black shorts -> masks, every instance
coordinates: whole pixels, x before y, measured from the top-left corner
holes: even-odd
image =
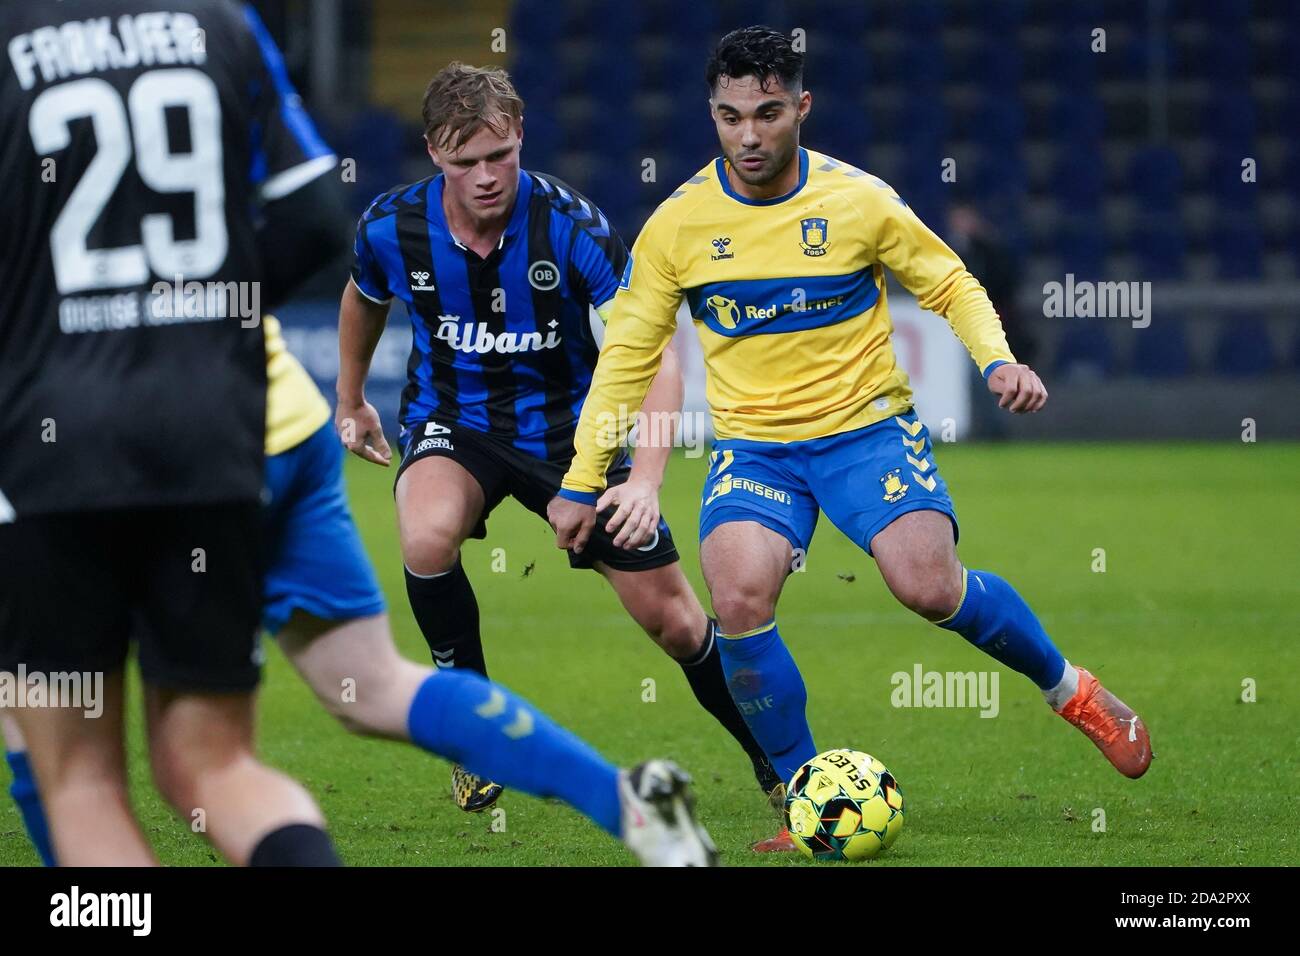
[[[497,505],[508,495],[546,521],[548,504],[558,492],[569,465],[568,461],[546,461],[523,452],[504,442],[468,428],[433,419],[410,429],[396,479],[415,461],[433,456],[450,458],[466,469],[482,486],[485,502],[483,512],[470,536],[479,539],[486,537],[486,519]],[[668,524],[661,516],[655,538],[641,549],[616,548],[604,526],[613,513],[612,508],[602,512],[582,554],[568,553],[571,568],[591,568],[597,561],[617,570],[642,571],[668,565],[679,560]],[[626,452],[621,452],[606,475],[610,487],[626,482],[632,462]]]
[[[136,641],[143,680],[152,685],[181,691],[248,692],[255,688],[260,677],[261,515],[257,502],[37,515],[0,525],[0,668],[13,672],[21,662],[29,672],[115,672],[123,668],[131,641]]]

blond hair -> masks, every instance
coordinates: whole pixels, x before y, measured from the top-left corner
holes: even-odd
[[[447,65],[432,78],[425,91],[422,112],[426,140],[436,148],[457,149],[486,126],[504,136],[512,124],[522,119],[523,101],[514,88],[506,71],[496,67],[475,67],[456,61]]]

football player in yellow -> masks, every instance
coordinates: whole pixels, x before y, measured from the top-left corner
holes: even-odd
[[[765,27],[748,27],[722,38],[707,68],[711,110],[723,153],[664,200],[643,228],[617,293],[598,367],[576,432],[574,461],[548,511],[561,548],[582,549],[608,496],[601,497],[606,466],[622,444],[622,423],[633,421],[673,332],[678,304],[685,297],[703,348],[716,439],[700,513],[701,563],[720,629],[723,662],[734,698],[775,768],[786,779],[818,752],[806,719],[804,683],[776,628],[775,609],[795,551],[806,553],[820,508],[836,526],[875,559],[887,586],[901,603],[1034,681],[1054,709],[1090,737],[1121,774],[1140,777],[1151,760],[1149,737],[1140,719],[1084,669],[1068,665],[1022,597],[998,574],[964,567],[956,552],[957,521],[924,424],[915,416],[908,380],[892,352],[884,270],[888,267],[924,308],[942,315],[969,350],[1002,407],[1014,413],[1037,412],[1048,398],[1042,383],[1007,347],[998,316],[980,283],[884,181],[841,161],[799,146],[799,130],[813,103],[802,83],[802,58],[787,36]],[[607,527],[640,522],[634,507],[621,507]],[[788,848],[779,837],[764,848]]]

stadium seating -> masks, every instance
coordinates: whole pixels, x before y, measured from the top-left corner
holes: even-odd
[[[1167,0],[1164,26],[1153,30],[1146,3],[1129,0],[861,0],[718,0],[640,0],[611,17],[597,0],[514,0],[510,7],[508,64],[527,103],[527,165],[554,171],[599,202],[629,242],[666,191],[717,154],[716,139],[706,111],[703,72],[709,45],[725,29],[758,21],[803,33],[814,106],[804,142],[878,173],[941,234],[952,202],[974,202],[1023,261],[1022,278],[1029,289],[1073,271],[1076,277],[1208,282],[1295,281],[1300,272],[1300,179],[1287,173],[1300,159],[1300,4],[1285,0]],[[391,143],[413,129],[382,113],[344,130],[347,141],[378,155],[376,180],[399,163]],[[1143,374],[1173,375],[1192,368],[1181,333],[1142,336],[1130,369]],[[1082,354],[1093,369],[1115,371],[1114,347],[1062,335],[1056,365],[1068,366]],[[1284,367],[1283,345],[1264,362],[1249,343],[1217,353],[1216,369]],[[1161,70],[1168,78],[1166,108],[1152,110],[1148,79]],[[957,183],[940,180],[940,163],[956,158]],[[1256,177],[1243,182],[1243,160],[1254,159]],[[1105,29],[1105,52],[1095,51],[1097,28]]]

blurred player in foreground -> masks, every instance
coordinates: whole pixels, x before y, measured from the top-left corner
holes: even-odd
[[[78,332],[118,336],[104,345],[126,349],[122,336],[137,335],[136,351],[158,350],[148,374],[120,381],[105,357],[100,366],[117,402],[159,428],[155,434],[117,434],[140,457],[118,467],[166,467],[142,452],[156,447],[163,460],[192,454],[190,485],[163,491],[185,495],[221,477],[199,435],[173,427],[172,393],[209,398],[185,378],[222,381],[222,353],[212,348],[216,334],[240,337],[235,387],[216,396],[247,421],[249,405],[262,415],[265,382],[271,383],[264,419],[245,431],[265,441],[265,508],[257,509],[264,449],[238,473],[244,499],[203,528],[211,536],[225,530],[242,548],[237,594],[204,590],[219,568],[194,573],[189,543],[160,555],[163,598],[144,595],[143,631],[129,612],[133,580],[110,568],[109,551],[152,527],[184,526],[187,510],[142,519],[132,510],[111,513],[112,541],[97,541],[74,522],[39,518],[50,476],[13,468],[14,500],[0,523],[0,554],[31,567],[0,594],[0,669],[48,672],[44,631],[73,644],[79,634],[113,631],[100,666],[109,673],[109,704],[101,720],[87,720],[76,710],[17,708],[11,713],[33,743],[31,767],[15,722],[3,719],[14,796],[43,859],[67,864],[152,862],[133,820],[120,834],[96,830],[116,813],[129,816],[120,738],[122,659],[131,636],[141,644],[154,772],[163,794],[184,817],[203,806],[210,836],[232,861],[277,864],[338,862],[308,794],[252,759],[252,693],[179,694],[155,686],[204,682],[203,662],[186,660],[183,674],[166,657],[177,652],[178,635],[219,640],[225,602],[247,617],[234,634],[237,652],[223,661],[228,684],[253,687],[258,676],[257,613],[331,711],[357,731],[402,740],[496,774],[529,793],[565,798],[653,865],[707,865],[716,853],[693,819],[686,776],[668,761],[652,761],[623,773],[510,693],[472,674],[439,675],[402,659],[393,647],[381,596],[346,506],[339,448],[324,399],[285,347],[275,319],[240,323],[222,315],[190,316],[211,338],[156,341],[129,310],[150,303],[138,288],[116,303],[116,324],[106,326],[104,302],[60,302],[58,320],[26,331],[41,345],[54,338],[55,370],[63,358],[53,328],[69,333],[69,315],[100,316]],[[274,302],[330,256],[338,241],[333,158],[300,108],[273,43],[253,12],[223,3],[195,3],[148,33],[175,58],[182,43],[193,63],[207,63],[205,44],[192,45],[196,29],[225,53],[217,69],[261,82],[251,118],[262,130],[261,148],[225,141],[233,171],[221,190],[178,157],[141,146],[142,180],[160,185],[114,199],[141,212],[172,198],[169,190],[247,193],[243,172],[252,168],[266,226],[254,236],[249,222],[198,220],[207,233],[179,252],[190,262],[216,260],[212,247],[235,249],[226,232],[261,254],[265,295]],[[110,65],[128,38],[102,34],[101,21],[81,21],[59,32],[36,28],[9,50],[40,49],[47,58],[15,62],[20,85],[39,70],[62,76],[79,62],[62,42],[102,43]],[[190,109],[192,153],[220,155],[216,108],[195,71],[154,71],[165,86],[145,82],[160,104]],[[61,570],[60,544],[74,555],[91,546],[104,555],[105,568],[83,571],[96,593],[76,595],[88,605],[43,612],[34,577]],[[113,90],[93,84],[54,97],[61,117],[93,117],[101,154],[130,145],[113,137]],[[129,288],[126,256],[118,255],[71,279],[94,288]],[[49,393],[61,427],[82,438],[77,389],[95,380],[58,381],[75,394]],[[59,261],[87,254],[62,244],[58,224],[41,234],[34,265],[49,251],[60,283]],[[130,4],[65,4],[62,16],[123,13]],[[130,95],[136,124],[148,123],[154,105],[135,85]],[[40,450],[14,419],[3,420],[25,453]],[[269,546],[263,578],[252,545],[264,528]],[[114,23],[138,39],[145,19],[128,13]],[[286,807],[308,823],[267,827]],[[47,797],[54,839],[50,845],[35,778]],[[340,692],[345,677],[356,680],[357,701],[345,704]],[[79,210],[84,186],[68,198],[61,221]],[[67,770],[47,755],[56,745],[71,753]],[[177,350],[185,375],[165,363],[164,347]],[[233,274],[255,276],[257,263],[244,257]],[[39,363],[10,339],[15,360]],[[39,97],[32,109],[43,121],[51,114]],[[70,746],[81,734],[94,739],[87,749]],[[113,412],[112,402],[100,400],[91,411]],[[33,120],[33,131],[48,140],[53,134]],[[148,533],[136,546],[153,557]],[[163,328],[187,328],[176,315]],[[64,59],[48,59],[51,42]],[[114,464],[106,453],[94,467]]]
[[[438,672],[404,659],[394,646],[379,586],[348,508],[342,472],[343,452],[330,423],[330,407],[295,357],[287,350],[275,317],[264,319],[267,354],[268,400],[266,483],[263,512],[267,566],[261,622],[328,711],[355,733],[412,743],[430,753],[457,761],[538,797],[559,797],[592,819],[649,865],[707,865],[716,855],[706,833],[692,820],[692,800],[685,775],[669,761],[654,760],[622,772],[530,705],[473,672]],[[10,791],[22,813],[30,838],[48,866],[54,861],[34,781],[23,770],[25,755],[15,726],[0,713],[9,763],[16,777]],[[343,696],[344,686],[354,687],[355,695]]]
[[[259,496],[262,487],[266,360],[256,296],[290,279],[298,264],[319,257],[322,224],[302,191],[335,161],[294,121],[299,113],[267,34],[251,11],[211,0],[177,0],[166,13],[138,0],[72,0],[57,4],[5,4],[0,29],[9,58],[0,77],[0,113],[9,136],[0,145],[0,165],[10,186],[0,200],[0,448],[0,672],[79,676],[103,688],[95,707],[67,698],[14,709],[46,807],[55,853],[67,865],[148,865],[157,862],[130,808],[126,777],[124,672],[131,643],[138,646],[150,760],[158,790],[189,824],[201,807],[204,835],[230,862],[259,865],[337,865],[338,859],[318,807],[302,786],[257,760],[252,749],[261,558]],[[281,250],[272,267],[263,269],[262,241]]]
[[[395,481],[395,495],[408,598],[437,666],[486,673],[477,600],[460,557],[465,539],[485,537],[487,516],[509,495],[542,518],[572,457],[574,428],[599,354],[590,323],[590,310],[607,311],[628,256],[616,231],[596,206],[555,177],[520,169],[524,105],[503,71],[452,63],[430,82],[423,105],[428,153],[443,172],[377,197],[358,224],[353,274],[340,303],[340,365],[336,422],[347,448],[369,462],[387,466],[392,459],[376,411],[363,394],[369,364],[395,297],[404,303],[413,326],[412,354],[400,414],[402,454]],[[713,627],[683,573],[668,525],[660,516],[658,493],[672,444],[672,432],[655,423],[677,418],[683,394],[680,374],[670,349],[646,400],[651,427],[641,431],[636,456],[611,456],[604,473],[609,487],[598,507],[617,511],[618,534],[597,529],[585,553],[569,555],[571,567],[594,569],[608,581],[628,613],[681,668],[698,701],[744,748],[765,793],[781,784],[727,690]],[[454,768],[452,789],[464,810],[483,810],[498,798],[500,786]],[[637,547],[625,544],[636,531]]]
[[[703,346],[716,439],[700,515],[701,562],[721,631],[723,662],[733,694],[777,771],[787,778],[817,753],[805,714],[807,695],[800,673],[778,633],[774,612],[795,548],[807,550],[820,511],[874,559],[889,589],[902,604],[1033,680],[1053,709],[1090,738],[1121,774],[1139,778],[1151,762],[1148,732],[1139,717],[1085,670],[1067,663],[1026,603],[1008,582],[990,571],[965,569],[956,553],[956,514],[892,349],[883,270],[888,267],[923,307],[944,316],[974,357],[1001,407],[1018,414],[1042,409],[1048,395],[1037,375],[1009,351],[995,311],[977,280],[886,183],[839,160],[799,147],[799,132],[813,99],[802,87],[802,59],[787,37],[766,27],[749,27],[723,37],[707,68],[711,109],[724,155],[701,170],[660,205],[642,230],[614,306],[600,362],[578,427],[574,462],[549,510],[559,547],[582,551],[596,521],[596,504],[619,439],[604,426],[639,408],[674,330],[677,307],[685,295]],[[789,849],[789,838],[767,841],[767,849]],[[718,237],[727,238],[726,255],[715,254]]]

